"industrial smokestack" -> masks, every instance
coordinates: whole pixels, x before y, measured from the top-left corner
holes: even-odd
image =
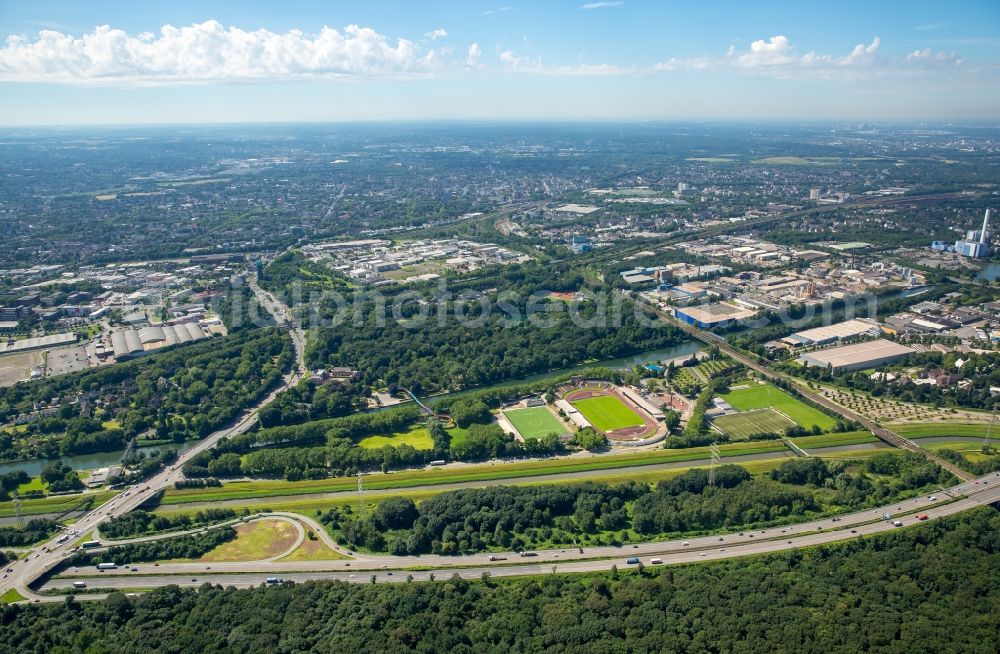
[[[989,207],[986,211],[982,228],[979,241],[980,244],[985,244],[988,225],[990,214],[990,210]]]

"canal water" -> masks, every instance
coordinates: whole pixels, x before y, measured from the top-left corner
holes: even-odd
[[[985,281],[993,281],[1000,278],[1000,263],[988,263],[984,269],[976,276],[977,279]]]
[[[686,341],[674,346],[652,350],[629,356],[583,364],[498,383],[490,388],[532,383],[558,377],[570,372],[582,372],[588,369],[599,368],[625,369],[647,363],[688,357],[702,349],[702,344],[696,341]],[[119,463],[125,450],[86,454],[60,457],[60,460],[76,470],[88,470],[105,467]],[[0,475],[21,469],[31,476],[37,476],[50,461],[37,459],[0,464]],[[136,449],[140,452],[153,452],[164,447],[174,447],[181,453],[196,445],[198,441],[187,441],[183,443]],[[425,399],[434,400],[457,397],[464,394],[483,390],[484,387],[431,396]],[[397,407],[401,405],[394,405],[377,410]]]
[[[569,373],[581,373],[593,368],[608,368],[618,370],[629,369],[641,364],[687,358],[703,349],[703,344],[698,341],[690,340],[674,346],[646,351],[630,356],[585,363],[578,365],[536,374],[517,379],[513,379],[486,386],[433,395],[420,398],[429,402],[446,399],[452,399],[491,388],[501,388],[509,386],[535,383],[563,376]],[[381,410],[399,405],[375,409]]]
[[[52,461],[59,460],[78,471],[96,469],[119,464],[125,450],[118,450],[113,452],[105,452],[66,456],[51,460],[39,459],[12,462],[0,464],[0,475],[18,470],[22,470],[32,477],[39,475],[42,469]],[[199,441],[187,441],[183,443],[141,448],[137,448],[137,452],[153,453],[163,448],[171,447],[181,453],[195,446]]]

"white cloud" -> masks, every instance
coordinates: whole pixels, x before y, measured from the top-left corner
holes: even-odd
[[[814,50],[800,55],[789,38],[783,35],[775,35],[766,40],[760,39],[752,42],[748,50],[739,50],[732,45],[723,57],[672,58],[656,64],[653,68],[658,71],[711,70],[739,70],[749,74],[791,78],[837,79],[848,80],[888,73],[904,73],[960,65],[963,61],[952,53],[937,53],[929,49],[915,51],[902,58],[892,58],[880,54],[881,40],[877,35],[869,44],[856,44],[847,55],[818,54]]]
[[[513,8],[509,6],[503,6],[485,11],[481,14],[484,16],[487,16],[509,11]]]
[[[12,35],[0,50],[0,81],[17,81],[83,83],[175,83],[209,81],[348,77],[386,77],[428,73],[441,65],[440,52],[422,49],[407,39],[392,40],[370,28],[350,25],[340,31],[326,26],[312,36],[295,29],[282,34],[263,29],[248,31],[210,21],[183,27],[164,26],[156,36],[145,32],[133,37],[121,30],[103,25],[80,37],[43,29],[34,40]]]
[[[431,40],[436,40],[442,38],[447,37],[448,34],[446,30],[441,28],[439,28],[429,32],[425,33],[425,37]]]
[[[546,75],[565,76],[604,76],[625,74],[635,72],[634,68],[625,68],[607,63],[593,64],[559,65],[555,66],[544,65],[540,57],[528,57],[520,56],[510,50],[506,50],[499,53],[498,58],[502,65],[510,70]]]
[[[583,4],[580,8],[584,10],[591,10],[605,8],[610,8],[623,6],[626,3],[622,1],[604,1],[602,2],[590,2]]]
[[[735,47],[730,47],[729,56],[734,58],[736,65],[748,68],[762,66],[770,66],[787,64],[793,61],[791,54],[791,46],[788,38],[782,35],[771,37],[768,41],[760,40],[752,42],[749,51],[738,55],[735,54]]]
[[[465,65],[469,67],[476,68],[481,67],[480,61],[482,54],[482,50],[478,43],[472,43],[468,48],[466,62],[465,60]]]

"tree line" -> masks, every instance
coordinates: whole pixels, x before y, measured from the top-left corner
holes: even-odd
[[[782,650],[820,654],[837,651],[892,652],[947,651],[992,654],[1000,636],[994,608],[1000,597],[1000,515],[985,507],[910,528],[831,545],[746,558],[625,572],[540,575],[514,579],[470,581],[442,576],[438,581],[370,585],[323,581],[239,590],[206,584],[195,590],[168,586],[134,597],[114,592],[104,601],[5,605],[0,608],[0,649],[11,654],[97,650],[110,654],[160,652],[350,651],[360,654],[407,651],[501,654],[538,651],[601,654],[612,652],[722,651],[771,652]]]

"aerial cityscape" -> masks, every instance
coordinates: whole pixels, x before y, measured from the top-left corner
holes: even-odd
[[[0,603],[0,652],[996,652],[1000,631],[1000,5],[986,0],[947,9],[930,2],[843,3],[836,10],[780,1],[709,7],[646,2],[456,3],[217,3],[44,3],[0,6]]]

